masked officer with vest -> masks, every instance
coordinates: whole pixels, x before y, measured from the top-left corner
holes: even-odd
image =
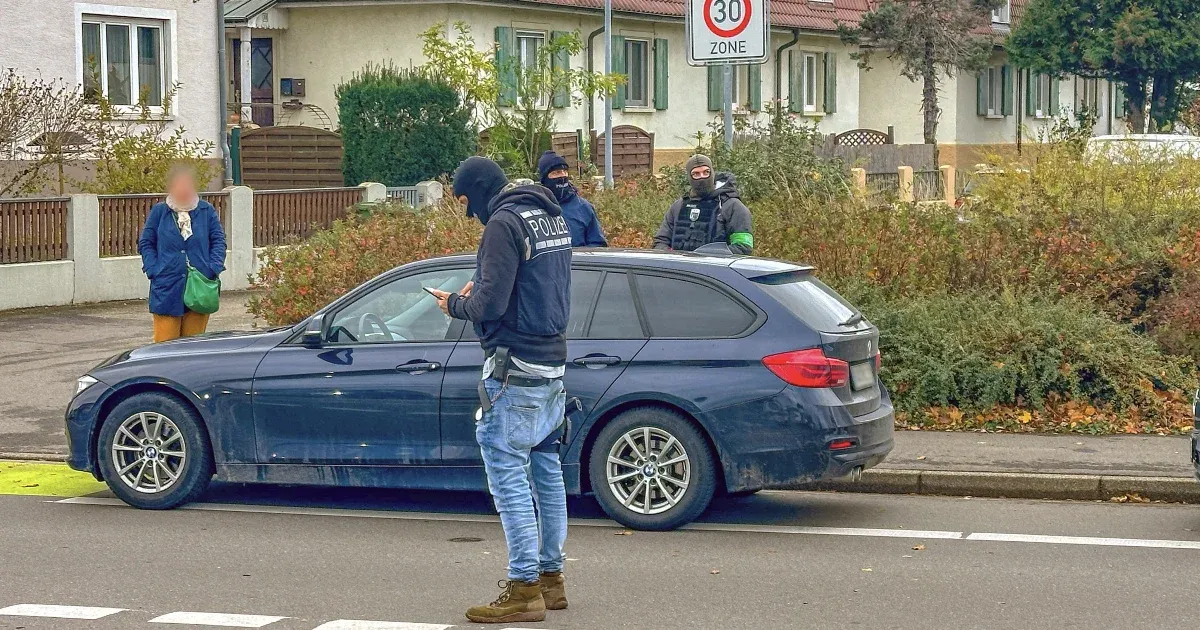
[[[491,604],[469,608],[465,616],[476,623],[506,623],[543,621],[547,610],[567,608],[562,570],[567,529],[566,495],[556,436],[564,422],[566,396],[562,380],[566,359],[566,331],[569,314],[571,239],[567,222],[549,190],[539,184],[511,185],[496,162],[478,156],[463,161],[453,176],[453,192],[467,207],[467,215],[476,217],[486,226],[478,249],[475,279],[459,293],[433,292],[443,310],[452,317],[472,322],[487,358],[483,369],[476,437],[481,449],[489,487],[501,518],[508,549],[508,580],[501,595]]]
[[[749,210],[740,200],[733,175],[728,173],[715,174],[709,157],[697,153],[685,163],[685,170],[689,174],[690,190],[669,209],[654,239],[654,248],[662,250],[692,251],[710,243],[726,243],[733,254],[749,255],[752,251],[751,218]]]
[[[562,208],[563,216],[571,231],[572,247],[607,247],[607,242],[602,231],[594,208],[590,202],[578,195],[578,191],[569,179],[569,166],[564,158],[552,150],[546,150],[539,159],[538,168],[541,184],[551,191]]]

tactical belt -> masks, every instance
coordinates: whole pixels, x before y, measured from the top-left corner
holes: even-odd
[[[494,360],[491,377],[496,379],[505,387],[510,385],[520,387],[538,387],[546,385],[558,379],[554,379],[513,372],[512,358],[508,347],[497,347],[491,356]],[[483,380],[481,379],[477,387],[482,413],[489,412],[495,400],[488,394]]]

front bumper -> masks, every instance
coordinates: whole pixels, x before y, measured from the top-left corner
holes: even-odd
[[[75,470],[91,472],[100,481],[94,446],[96,433],[99,428],[99,412],[104,401],[113,390],[102,382],[97,382],[77,395],[70,401],[65,416],[65,430],[69,451],[67,461],[68,466]]]

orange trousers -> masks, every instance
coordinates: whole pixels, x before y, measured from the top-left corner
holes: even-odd
[[[186,310],[184,315],[180,317],[152,314],[153,324],[153,343],[167,341],[181,337],[196,335],[205,332],[210,315],[201,314]]]

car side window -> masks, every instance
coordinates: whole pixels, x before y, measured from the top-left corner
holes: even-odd
[[[723,292],[704,284],[676,278],[638,274],[636,278],[638,292],[652,337],[672,337],[695,338],[736,336],[747,330],[756,320],[755,314]]]
[[[383,343],[444,341],[451,325],[451,319],[438,308],[436,300],[422,288],[427,287],[452,292],[460,291],[472,277],[473,269],[448,269],[417,274],[394,280],[369,292],[334,313],[326,338],[326,343]]]
[[[566,334],[567,338],[582,338],[585,334],[592,305],[603,274],[599,271],[583,270],[573,270],[571,276],[570,315]]]
[[[627,273],[622,272],[610,272],[606,274],[587,337],[597,339],[635,339],[646,338],[639,319]]]

